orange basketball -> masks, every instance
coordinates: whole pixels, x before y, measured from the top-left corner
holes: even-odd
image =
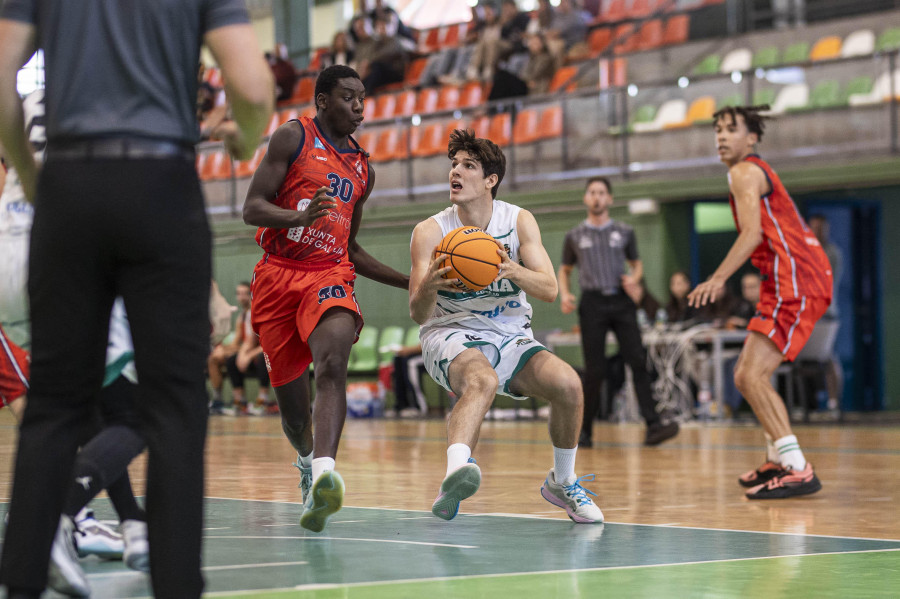
[[[461,291],[478,291],[490,285],[498,275],[501,258],[497,251],[499,247],[493,238],[479,227],[463,226],[448,233],[435,250],[435,256],[441,253],[449,255],[443,266],[450,266],[451,270],[443,276],[448,279],[458,278],[461,282],[459,286]]]

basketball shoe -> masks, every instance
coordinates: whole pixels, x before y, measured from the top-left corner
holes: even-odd
[[[765,483],[779,475],[784,469],[781,464],[770,461],[766,461],[763,465],[756,469],[745,473],[740,476],[738,480],[739,484],[747,489]]]
[[[50,561],[48,575],[48,586],[58,592],[71,597],[90,597],[90,587],[78,560],[78,556],[74,541],[75,525],[70,517],[63,515],[60,519],[59,525],[51,547]]]
[[[312,470],[311,466],[305,467],[301,464],[299,453],[298,455],[297,462],[291,464],[300,470],[300,482],[298,485],[301,491],[301,497],[302,509],[305,509],[306,502],[310,489],[312,486]]]
[[[103,559],[121,559],[124,547],[122,535],[112,528],[102,523],[96,519],[92,510],[84,508],[75,516],[75,526],[74,539],[79,557],[85,557],[89,555],[95,555]]]
[[[815,474],[811,464],[807,463],[803,470],[796,470],[785,468],[778,474],[765,483],[754,486],[745,493],[749,499],[778,499],[811,494],[819,491],[822,487],[821,483]]]
[[[140,520],[128,519],[122,522],[122,527],[124,542],[124,547],[123,560],[129,568],[142,572],[150,572],[148,534],[146,522]]]
[[[587,495],[597,495],[581,486],[581,481],[589,481],[595,479],[593,474],[582,476],[569,485],[558,483],[555,478],[555,472],[551,469],[541,488],[541,494],[544,499],[553,504],[566,510],[570,519],[577,523],[603,523],[603,515],[601,511]]]
[[[467,463],[445,477],[441,485],[440,493],[434,502],[432,508],[432,513],[436,516],[445,520],[451,520],[457,515],[460,502],[474,494],[480,486],[481,478],[481,472],[474,458],[469,458]]]
[[[300,519],[300,526],[314,532],[321,532],[332,515],[341,509],[345,487],[341,476],[335,471],[325,471],[316,479],[309,492],[304,503],[304,509]]]

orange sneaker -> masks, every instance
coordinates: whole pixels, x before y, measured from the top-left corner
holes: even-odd
[[[815,474],[811,464],[807,463],[804,469],[799,471],[790,469],[784,469],[777,475],[765,483],[757,485],[746,492],[746,496],[750,499],[778,499],[810,494],[817,492],[823,487]]]
[[[780,464],[770,461],[766,461],[763,465],[756,469],[745,473],[740,476],[738,481],[741,486],[748,488],[754,487],[767,482],[781,473],[784,469]]]

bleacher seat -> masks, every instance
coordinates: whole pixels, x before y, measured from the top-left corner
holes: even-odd
[[[393,118],[395,115],[397,99],[396,94],[390,93],[383,93],[376,96],[374,100],[375,106],[373,117],[373,120],[379,120]]]
[[[805,107],[796,107],[789,109],[790,111],[809,110],[831,108],[842,104],[840,92],[840,85],[837,80],[829,79],[820,82],[813,87],[809,94],[809,99]]]
[[[413,157],[426,157],[436,155],[446,148],[446,144],[443,139],[444,129],[444,125],[438,121],[425,126],[417,127],[413,127],[410,132],[410,155]]]
[[[220,150],[215,152],[210,153],[202,165],[202,169],[199,175],[201,180],[208,181],[225,180],[231,178],[232,174],[232,162],[230,156],[224,151]]]
[[[537,136],[538,140],[557,138],[562,136],[563,132],[563,113],[561,105],[555,104],[544,109],[541,113],[538,125]]]
[[[748,48],[738,48],[728,52],[721,61],[719,71],[723,73],[730,73],[736,71],[745,71],[751,68],[752,62],[752,51]]]
[[[489,131],[491,120],[489,116],[480,116],[474,118],[469,125],[468,129],[472,129],[477,137],[489,138]]]
[[[840,56],[843,58],[871,55],[874,51],[875,47],[875,33],[870,29],[861,29],[851,33],[845,38],[842,45]]]
[[[403,345],[405,330],[400,326],[393,325],[385,327],[382,331],[378,343],[378,351],[379,365],[383,366],[391,364],[396,351],[400,349]]]
[[[886,52],[900,49],[900,27],[890,27],[882,32],[879,36],[876,42],[875,49],[876,52]]]
[[[448,85],[440,88],[438,95],[438,99],[436,108],[438,111],[453,110],[459,107],[460,101],[460,89],[456,86]]]
[[[414,346],[419,345],[419,332],[420,328],[419,325],[413,325],[407,329],[403,344],[405,346]]]
[[[574,65],[560,67],[554,74],[549,85],[548,92],[567,91],[574,91],[577,86],[577,80],[574,78],[578,71],[578,67]],[[561,89],[565,86],[565,90]]]
[[[365,326],[362,330],[356,343],[352,346],[347,370],[348,374],[355,375],[374,373],[377,372],[378,366],[377,341],[379,332],[377,328],[372,326]]]
[[[661,130],[672,124],[683,122],[686,118],[687,106],[685,100],[679,98],[666,101],[660,107],[652,121],[648,122],[635,122],[632,126],[635,132],[648,132]]]
[[[415,114],[426,115],[435,112],[437,109],[439,93],[437,89],[433,88],[424,88],[418,92],[414,108]]]
[[[647,51],[662,46],[664,42],[662,19],[653,19],[644,23],[641,27],[638,34],[638,44],[636,49],[640,51]]]
[[[416,109],[417,95],[414,90],[405,90],[397,94],[395,108],[395,116],[400,117],[407,117],[419,111]]]
[[[608,27],[601,27],[591,31],[587,38],[587,42],[589,57],[596,58],[606,50],[610,43],[612,38],[612,30]]]
[[[755,52],[751,63],[751,68],[768,68],[779,64],[780,60],[780,51],[778,47],[774,46],[770,46],[759,49]]]
[[[850,97],[854,95],[867,95],[872,92],[873,84],[873,78],[867,75],[864,75],[853,78],[845,87],[842,93],[841,101],[843,105],[848,105]]]
[[[706,122],[710,122],[715,111],[715,98],[710,95],[699,97],[692,102],[688,109],[684,120],[678,123],[671,123],[665,126],[665,128],[676,128],[685,127]]]
[[[765,105],[767,104],[771,106],[774,102],[776,97],[776,91],[771,88],[762,88],[754,90],[752,105]]]
[[[375,110],[376,107],[375,96],[367,97],[364,102],[363,115],[365,121],[370,121],[374,120]]]
[[[745,95],[740,93],[736,93],[724,97],[718,100],[716,107],[718,111],[719,110],[725,107],[730,106],[739,106],[745,104]]]
[[[354,136],[361,148],[370,154],[370,158],[374,154],[376,139],[376,134],[371,131],[366,131]]]
[[[791,63],[804,62],[808,60],[809,52],[809,43],[805,41],[801,41],[790,45],[784,51],[782,58],[782,63]]]
[[[430,54],[437,51],[440,46],[440,41],[441,27],[436,27],[430,29],[425,32],[420,32],[418,45],[420,53],[425,54]]]
[[[511,141],[512,129],[512,121],[510,113],[499,113],[491,117],[487,137],[489,139],[501,147],[508,146]]]
[[[294,89],[291,98],[285,103],[296,104],[302,104],[310,102],[313,100],[315,82],[315,78],[311,77],[300,77],[294,85]]]
[[[516,144],[527,144],[536,141],[539,118],[538,110],[535,108],[526,108],[517,113],[512,133],[512,138]]]
[[[703,58],[692,70],[692,75],[710,75],[718,73],[721,62],[721,58],[716,54],[710,54]]]
[[[234,166],[236,178],[244,178],[251,177],[257,168],[265,155],[266,147],[261,145],[256,151],[251,159],[246,161],[238,161]]]
[[[884,72],[876,78],[869,93],[865,94],[862,93],[849,95],[848,102],[851,106],[856,106],[872,104],[889,101],[891,98],[891,74],[888,72]],[[894,95],[900,99],[900,69],[894,70]]]
[[[199,178],[203,181],[203,172],[207,161],[210,155],[208,152],[199,152],[199,150],[196,154],[195,163],[195,169]]]
[[[669,17],[666,22],[662,41],[663,45],[675,45],[683,43],[687,41],[689,36],[690,22],[690,17],[686,13]]]
[[[841,57],[842,39],[838,36],[826,36],[817,40],[810,51],[809,59],[812,61],[829,60]]]
[[[803,83],[797,83],[784,86],[778,92],[774,102],[771,107],[772,114],[781,114],[791,109],[806,107],[809,101],[809,88],[807,84]]]

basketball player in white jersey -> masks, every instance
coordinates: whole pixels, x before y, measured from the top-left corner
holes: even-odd
[[[549,402],[551,410],[549,429],[554,449],[554,464],[541,488],[543,498],[564,510],[573,521],[581,523],[602,523],[603,515],[580,482],[593,479],[593,475],[577,478],[574,467],[583,406],[582,384],[574,369],[535,340],[531,326],[532,309],[525,295],[553,303],[558,291],[552,263],[541,241],[540,230],[532,213],[494,198],[505,171],[506,159],[499,147],[489,140],[477,138],[471,131],[456,130],[451,134],[448,149],[451,166],[449,177],[451,207],[416,225],[411,240],[410,315],[421,326],[420,337],[426,369],[436,382],[459,398],[448,419],[447,473],[431,511],[438,517],[449,521],[457,514],[460,502],[478,491],[482,473],[472,457],[482,421],[497,393],[519,399],[533,397]],[[478,292],[459,292],[456,279],[441,278],[451,269],[442,266],[444,255],[432,257],[435,249],[447,233],[461,226],[478,226],[496,239],[501,260],[499,275],[491,285]]]

